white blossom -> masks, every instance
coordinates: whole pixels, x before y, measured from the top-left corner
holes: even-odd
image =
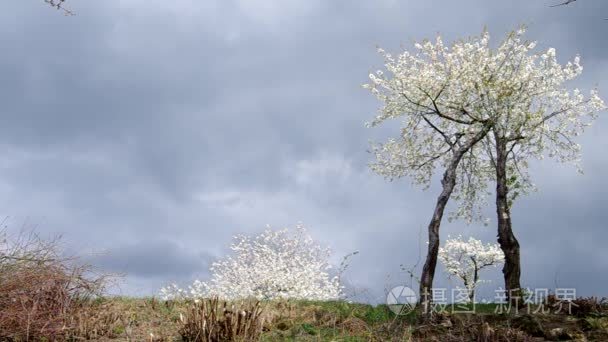
[[[272,299],[281,298],[288,298],[314,300],[332,300],[342,297],[342,287],[337,276],[330,276],[331,266],[328,260],[331,250],[323,248],[312,240],[303,226],[298,225],[292,234],[288,229],[273,230],[269,227],[262,233],[252,238],[240,235],[234,237],[235,241],[231,247],[233,254],[213,263],[211,269],[211,279],[207,282],[196,280],[189,288],[188,298],[198,298],[215,296],[228,300],[244,298]],[[178,288],[180,295],[188,293]]]
[[[169,285],[160,289],[159,294],[160,298],[163,300],[180,300],[184,299],[188,297],[187,292],[182,289],[177,285],[173,283]]]
[[[470,237],[466,242],[460,235],[456,238],[446,240],[444,246],[439,249],[438,257],[444,266],[449,276],[454,276],[462,280],[471,300],[473,299],[476,287],[483,281],[479,276],[480,271],[487,267],[495,267],[504,262],[504,254],[497,243],[489,243],[484,245],[481,241]]]
[[[415,43],[414,52],[405,51],[396,57],[380,50],[385,60],[385,72],[369,74],[371,83],[363,85],[383,103],[377,116],[367,125],[373,127],[389,119],[399,119],[402,123],[400,136],[381,143],[372,143],[372,150],[377,160],[370,165],[373,171],[391,180],[405,176],[410,177],[414,183],[427,188],[437,166],[445,166],[449,161],[454,146],[480,130],[483,122],[492,122],[493,132],[510,140],[509,163],[509,174],[517,176],[513,197],[533,189],[527,170],[527,160],[531,157],[542,159],[545,153],[561,161],[579,162],[580,148],[571,139],[577,136],[596,118],[597,112],[606,108],[595,89],[586,98],[579,89],[567,89],[566,83],[579,76],[583,69],[578,56],[564,65],[558,64],[555,48],[549,48],[542,54],[532,53],[537,43],[523,41],[524,27],[511,33],[495,48],[490,48],[490,34],[485,30],[481,35],[446,46],[439,36],[432,42]],[[465,155],[458,167],[457,185],[452,196],[459,204],[452,216],[481,220],[480,209],[487,199],[489,182],[495,179],[493,147],[495,143],[494,134],[489,134]]]

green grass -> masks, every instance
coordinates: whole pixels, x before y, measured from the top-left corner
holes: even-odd
[[[440,320],[451,320],[453,326],[447,327],[437,323],[429,332],[428,325],[419,325],[419,312],[413,311],[403,315],[396,315],[385,305],[372,305],[339,301],[328,302],[286,300],[263,303],[264,311],[268,315],[261,341],[343,341],[347,342],[396,340],[403,341],[422,341],[434,338],[441,340],[446,336],[453,336],[477,329],[485,322],[489,322],[495,331],[508,340],[507,331],[512,328],[513,315],[495,315],[498,304],[476,304],[474,308],[475,314],[463,313],[458,312],[473,310],[473,305],[462,308],[447,306],[444,315]],[[119,315],[120,319],[111,321],[109,340],[153,341],[151,342],[179,341],[180,315],[184,315],[192,302],[165,302],[149,298],[109,297],[97,299],[91,302],[91,307],[98,311],[99,321],[93,328],[105,323],[103,314],[114,313]],[[595,317],[576,318],[556,315],[536,316],[546,329],[566,326],[573,331],[584,327],[593,331],[595,339],[608,339],[608,314]],[[463,341],[473,337],[463,335]],[[156,339],[150,339],[151,333]]]

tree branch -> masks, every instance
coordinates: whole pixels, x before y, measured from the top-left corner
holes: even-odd
[[[64,0],[43,0],[52,7],[54,7],[59,10],[62,10],[66,16],[71,16],[75,15],[72,11],[64,7],[63,4],[66,1]]]
[[[446,134],[432,123],[430,120],[423,115],[422,114],[422,119],[437,132],[443,137],[445,141],[449,146],[453,146],[455,144],[453,143],[452,143]]]

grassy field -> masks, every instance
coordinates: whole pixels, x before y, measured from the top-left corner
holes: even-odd
[[[477,304],[475,314],[450,312],[450,308],[445,312],[435,316],[432,322],[421,323],[415,311],[405,315],[395,315],[384,305],[375,306],[342,302],[319,302],[284,301],[261,303],[264,321],[261,341],[540,341],[551,340],[608,341],[608,313],[595,312],[577,316],[561,314],[530,315],[523,312],[519,314],[495,314],[496,305],[491,304]],[[115,298],[99,299],[92,303],[87,317],[82,320],[81,336],[90,340],[107,341],[182,341],[182,328],[189,312],[195,304],[191,302],[164,302],[151,298]]]

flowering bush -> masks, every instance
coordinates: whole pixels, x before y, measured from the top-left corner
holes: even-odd
[[[482,282],[479,277],[479,272],[484,268],[491,266],[495,267],[504,262],[504,254],[497,243],[489,243],[485,245],[479,240],[470,237],[467,242],[460,236],[454,239],[448,239],[443,247],[440,247],[438,256],[450,276],[455,276],[461,279],[464,283],[465,288],[467,289],[470,301],[474,300],[475,290],[478,284]]]
[[[281,298],[290,298],[314,300],[330,300],[340,298],[342,291],[338,276],[331,277],[329,273],[331,267],[328,261],[330,251],[315,243],[302,225],[298,225],[294,233],[290,233],[288,229],[274,230],[268,228],[262,233],[252,238],[241,235],[236,236],[231,248],[233,254],[212,264],[211,270],[212,274],[210,281],[206,282],[196,280],[186,291],[173,284],[160,290],[160,296],[166,300],[187,298],[217,297],[230,300],[244,298],[270,299]]]

